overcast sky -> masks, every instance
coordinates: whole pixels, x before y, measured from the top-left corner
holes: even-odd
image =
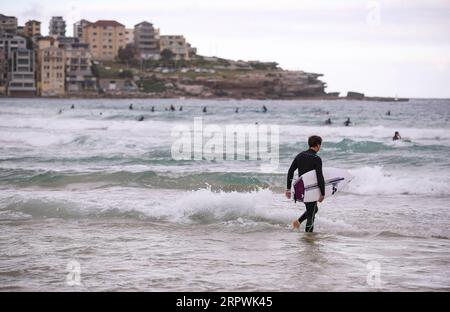
[[[43,33],[48,34],[48,21],[52,15],[62,15],[67,20],[69,36],[73,33],[71,24],[82,18],[94,21],[100,19],[114,19],[130,27],[146,19],[160,29],[162,34],[183,34],[198,50],[199,54],[210,55],[234,59],[276,61],[285,69],[312,71],[325,74],[324,79],[329,85],[327,91],[360,91],[369,95],[419,97],[450,97],[450,0],[444,0],[275,0],[124,0],[78,0],[70,1],[38,0],[2,0],[1,14],[18,16],[21,25],[31,18],[43,21]]]

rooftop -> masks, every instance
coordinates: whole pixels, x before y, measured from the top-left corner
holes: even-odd
[[[125,27],[124,25],[116,21],[112,20],[98,20],[97,22],[89,24],[90,25],[101,27],[106,27],[110,26],[115,27],[121,26],[119,27]]]
[[[146,26],[153,26],[153,24],[149,22],[145,21],[144,21],[136,25],[135,26],[135,27]]]
[[[18,19],[16,17],[12,16],[5,16],[7,15],[0,14],[0,18],[11,18]]]

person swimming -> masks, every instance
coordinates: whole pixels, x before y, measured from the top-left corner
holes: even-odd
[[[331,118],[329,118],[329,119],[325,121],[326,126],[327,125],[331,125],[332,123]]]
[[[352,123],[349,117],[346,122],[345,120],[344,126],[345,125],[347,127],[349,127]]]
[[[140,116],[137,121],[141,122],[145,120],[145,117],[144,116]]]
[[[395,134],[393,138],[393,141],[401,140],[402,138],[399,132],[397,132],[399,131],[395,132]]]
[[[63,114],[61,113],[63,112],[61,108],[58,113],[59,114]]]

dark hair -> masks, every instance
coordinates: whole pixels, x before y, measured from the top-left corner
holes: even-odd
[[[318,136],[311,136],[308,141],[309,146],[310,148],[315,147],[322,144],[322,138]]]

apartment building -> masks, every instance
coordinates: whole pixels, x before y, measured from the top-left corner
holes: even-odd
[[[59,47],[59,43],[54,37],[47,37],[38,41],[38,64],[37,68],[38,88],[38,94],[41,96],[61,96],[65,94],[65,50]]]
[[[125,44],[128,45],[134,44],[134,29],[127,28],[126,30],[125,28]]]
[[[110,61],[117,58],[119,49],[126,47],[125,30],[125,26],[115,21],[102,20],[89,24],[84,27],[83,42],[88,43],[91,50],[93,59],[98,60]]]
[[[84,34],[84,27],[92,23],[87,20],[83,19],[75,23],[74,24],[73,29],[74,33],[73,36],[81,41],[83,40]]]
[[[65,46],[66,68],[66,93],[76,95],[76,94],[96,92],[97,90],[97,83],[96,79],[93,75],[91,68],[92,65],[89,44],[85,43],[73,43]]]
[[[40,36],[41,34],[41,22],[35,20],[31,20],[27,22],[26,23],[24,29],[24,34],[29,37],[31,38],[36,36]]]
[[[190,49],[193,49],[187,43],[185,38],[181,35],[165,35],[160,37],[160,51],[167,50],[165,49],[172,51],[175,60],[190,60]]]
[[[0,37],[0,47],[4,52],[5,56],[5,60],[9,59],[11,55],[13,50],[22,49],[26,49],[26,40],[24,37],[18,36],[9,36],[5,37]]]
[[[32,96],[36,95],[35,70],[35,54],[33,50],[25,49],[19,49],[15,50],[12,50],[11,55],[9,60],[10,66],[8,74],[9,81],[8,85],[7,92],[9,96]]]
[[[187,43],[187,46],[189,55],[189,59],[193,59],[197,54],[197,48],[193,47],[192,47],[190,43]]]
[[[154,28],[152,24],[148,22],[144,21],[136,25],[134,29],[134,41],[139,60],[140,59],[147,60],[152,59],[156,60],[160,58],[160,51],[159,30]]]
[[[51,36],[64,37],[66,36],[66,23],[63,18],[62,16],[54,16],[56,17],[52,17],[49,24],[49,35]]]
[[[17,33],[18,21],[16,17],[10,16],[6,16],[2,14],[0,14],[0,36],[5,35],[16,35]]]
[[[0,70],[0,94],[6,94],[7,92],[8,83],[11,77],[10,73],[12,52],[19,49],[26,49],[26,39],[22,37],[18,36],[6,35],[0,37],[0,57],[1,61]]]
[[[6,95],[7,77],[7,71],[6,62],[5,51],[2,49],[4,48],[0,48],[0,95]]]

